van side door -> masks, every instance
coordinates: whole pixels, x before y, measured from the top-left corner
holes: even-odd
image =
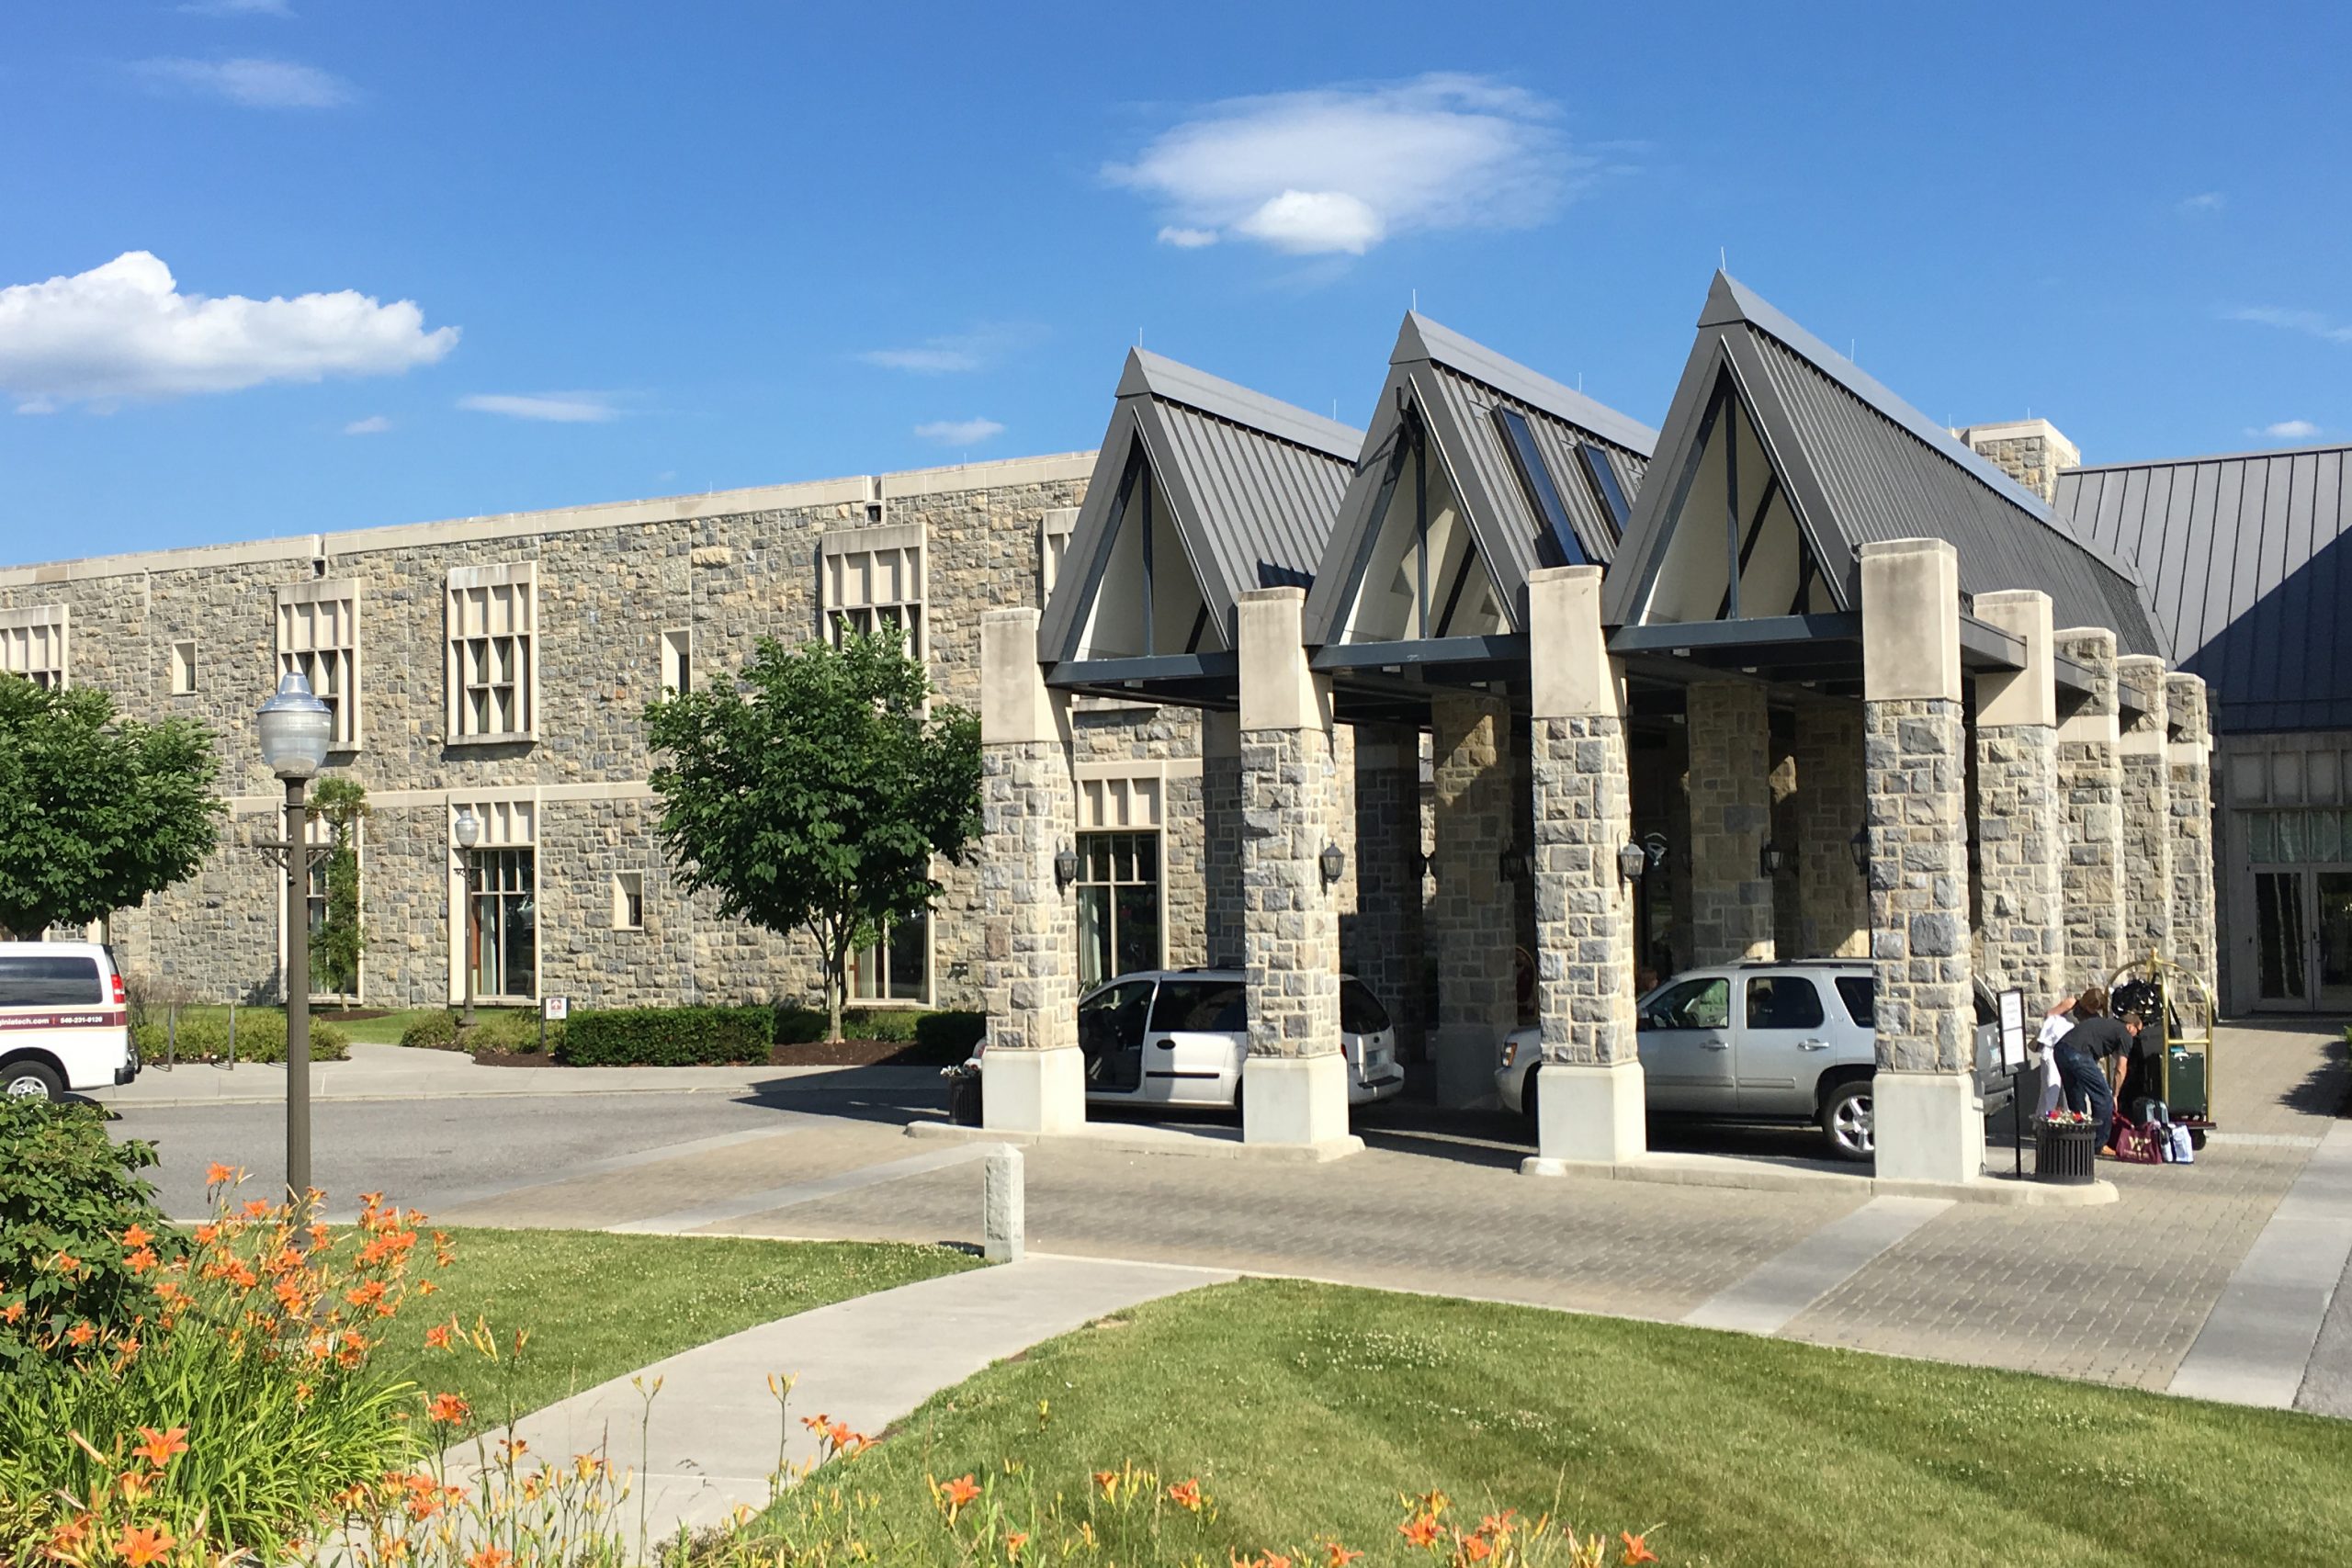
[[[1087,1095],[1091,1097],[1135,1098],[1143,1085],[1144,1035],[1155,983],[1150,978],[1120,982],[1102,988],[1082,999],[1078,1010],[1078,1036],[1083,1058]]]
[[[1245,983],[1238,980],[1172,978],[1161,981],[1145,1038],[1140,1100],[1171,1103],[1230,1105],[1237,1086],[1247,1037],[1247,995]]]

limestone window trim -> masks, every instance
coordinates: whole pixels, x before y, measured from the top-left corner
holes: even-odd
[[[451,570],[447,585],[445,745],[528,744],[537,740],[540,696],[537,562],[524,561]]]
[[[47,690],[62,690],[70,683],[69,649],[70,608],[64,604],[56,604],[0,611],[0,670],[22,677]]]
[[[278,674],[301,673],[318,697],[328,705],[334,716],[330,748],[338,753],[362,750],[363,721],[359,627],[361,584],[357,579],[316,579],[278,587],[276,592],[276,642]]]
[[[189,695],[198,693],[200,676],[198,645],[192,638],[172,642],[168,650],[168,671],[167,691],[170,695]]]
[[[461,965],[468,930],[469,852],[458,844],[456,824],[461,810],[470,809],[481,826],[473,854],[502,851],[531,852],[531,879],[526,892],[534,923],[532,986],[528,993],[477,991],[476,1002],[490,1005],[536,1005],[544,988],[546,929],[537,919],[544,882],[537,856],[537,825],[542,804],[537,789],[445,796],[443,808],[447,861],[447,890],[445,907],[447,999],[452,1005],[462,999],[464,980]]]
[[[642,933],[645,930],[645,873],[640,870],[616,871],[612,877],[612,929],[616,931]]]
[[[692,691],[694,684],[693,633],[691,628],[670,628],[659,633],[661,670],[659,685],[665,694],[678,694]]]
[[[906,632],[910,655],[928,665],[929,649],[927,579],[928,549],[922,524],[880,525],[827,531],[820,543],[820,636],[837,647],[845,629],[868,634],[887,625]]]
[[[1080,508],[1048,509],[1041,517],[1038,535],[1039,562],[1039,603],[1041,607],[1049,602],[1064,570],[1068,553]]]

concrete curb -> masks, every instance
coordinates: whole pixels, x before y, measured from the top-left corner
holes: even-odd
[[[1585,1162],[1531,1157],[1521,1164],[1521,1174],[1537,1177],[1647,1182],[1652,1184],[1781,1192],[1835,1190],[1867,1198],[1890,1197],[1934,1199],[1970,1203],[2023,1207],[2075,1208],[2100,1206],[2119,1201],[2120,1191],[2104,1179],[2084,1186],[2063,1186],[1988,1175],[1973,1181],[1948,1183],[1879,1179],[1863,1173],[1808,1169],[1760,1160],[1710,1155],[1657,1154],[1624,1162]]]
[[[910,1122],[905,1129],[908,1137],[924,1141],[1005,1144],[1025,1148],[1080,1147],[1091,1150],[1281,1164],[1324,1164],[1362,1153],[1367,1145],[1355,1134],[1303,1145],[1247,1144],[1237,1130],[1176,1128],[1122,1123],[1091,1123],[1081,1129],[1065,1133],[1020,1132],[926,1121]]]
[[[783,1095],[872,1087],[898,1090],[935,1078],[937,1068],[846,1065],[766,1068],[759,1077],[737,1077],[717,1081],[616,1077],[580,1078],[574,1074],[646,1074],[704,1070],[663,1068],[472,1068],[452,1073],[388,1075],[364,1071],[345,1077],[350,1063],[316,1064],[311,1089],[314,1102],[359,1102],[453,1099],[553,1098],[585,1095],[676,1094]],[[234,1069],[185,1065],[161,1075],[167,1089],[178,1089],[177,1074],[206,1074],[190,1081],[188,1093],[125,1093],[121,1088],[89,1091],[84,1098],[114,1111],[284,1102],[284,1069],[250,1063]],[[499,1077],[477,1080],[472,1072]]]

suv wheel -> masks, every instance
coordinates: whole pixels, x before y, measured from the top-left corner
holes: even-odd
[[[1830,1090],[1818,1115],[1822,1130],[1838,1157],[1854,1161],[1869,1161],[1874,1158],[1874,1133],[1871,1086],[1867,1078],[1843,1082]]]
[[[62,1097],[64,1087],[62,1081],[53,1070],[40,1062],[26,1060],[10,1064],[0,1071],[0,1091],[9,1099],[58,1100]]]

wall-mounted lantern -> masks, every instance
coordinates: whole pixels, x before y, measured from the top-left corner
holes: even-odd
[[[1079,857],[1073,848],[1066,847],[1057,852],[1054,862],[1054,870],[1058,888],[1066,890],[1077,878],[1079,872]]]
[[[1650,866],[1650,855],[1643,843],[1628,842],[1617,852],[1616,862],[1622,878],[1628,882],[1638,882]]]
[[[1769,840],[1762,847],[1760,863],[1763,875],[1768,879],[1778,875],[1785,863],[1785,852],[1776,844]]]
[[[1871,859],[1869,832],[1866,826],[1856,831],[1849,840],[1849,850],[1857,871],[1867,874]]]
[[[1327,887],[1338,883],[1344,874],[1346,866],[1345,852],[1337,843],[1327,844],[1319,857],[1322,880]]]
[[[1498,856],[1498,870],[1499,878],[1506,882],[1517,883],[1526,878],[1529,871],[1529,858],[1526,852],[1515,847],[1506,847]]]

